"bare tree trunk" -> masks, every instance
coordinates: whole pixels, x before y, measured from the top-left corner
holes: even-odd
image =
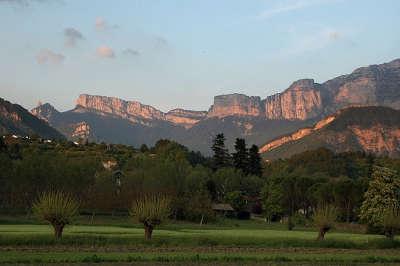
[[[386,231],[385,234],[386,237],[391,240],[394,240],[394,234],[395,236],[394,231],[393,229],[390,229]]]
[[[204,216],[204,214],[202,214],[200,224],[201,226],[203,224]]]
[[[91,216],[91,220],[90,223],[93,224],[95,215],[95,211],[93,211]]]
[[[154,226],[147,224],[144,225],[145,231],[145,240],[151,240],[152,237],[153,227]]]
[[[57,240],[60,239],[61,239],[63,231],[65,225],[63,224],[53,224],[54,229],[54,233],[55,237]]]
[[[319,232],[317,239],[318,241],[323,240],[324,240],[325,235],[327,231],[325,228],[321,228],[320,227]]]

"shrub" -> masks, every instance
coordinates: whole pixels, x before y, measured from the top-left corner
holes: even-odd
[[[325,205],[317,208],[313,216],[314,225],[318,228],[319,232],[317,240],[323,240],[327,232],[334,227],[336,219],[337,219],[337,212],[336,208],[330,205]]]
[[[147,194],[133,201],[132,206],[130,211],[130,215],[136,220],[144,225],[145,233],[145,240],[151,240],[153,230],[155,226],[161,224],[170,214],[170,206],[171,200],[168,196],[161,194]]]
[[[54,234],[56,239],[61,239],[64,227],[72,222],[73,218],[78,214],[79,204],[71,195],[60,191],[51,191],[42,193],[34,204],[33,209],[34,214],[40,219],[49,222],[53,226],[54,230]]]

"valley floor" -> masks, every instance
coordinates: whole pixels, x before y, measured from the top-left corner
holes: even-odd
[[[320,242],[316,241],[316,232],[311,228],[297,228],[293,231],[287,231],[282,224],[267,224],[261,221],[247,221],[227,220],[215,224],[201,225],[186,223],[169,223],[155,230],[153,239],[149,241],[143,240],[143,230],[140,225],[132,224],[128,218],[97,218],[89,224],[87,218],[80,218],[75,225],[67,227],[62,241],[54,241],[50,226],[43,224],[34,224],[33,220],[23,218],[14,220],[9,217],[0,218],[0,263],[24,265],[34,264],[45,265],[88,265],[92,264],[109,265],[159,265],[163,264],[174,265],[326,265],[400,265],[400,238],[390,242],[381,236],[353,232],[349,229],[328,233],[326,241]],[[17,224],[17,220],[24,223]]]

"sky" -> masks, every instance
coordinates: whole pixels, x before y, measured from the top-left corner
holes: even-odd
[[[285,90],[295,79],[312,78],[317,82],[323,82],[334,77],[351,72],[357,67],[387,62],[400,57],[400,1],[394,0],[186,0],[0,0],[0,97],[22,105],[29,109],[37,105],[38,101],[51,103],[61,111],[72,109],[76,98],[82,93],[111,96],[143,102],[165,111],[175,108],[184,108],[196,110],[207,110],[212,103],[215,95],[237,93],[264,97]]]

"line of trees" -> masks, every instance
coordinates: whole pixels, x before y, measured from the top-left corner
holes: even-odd
[[[78,146],[68,142],[59,142],[45,143],[38,140],[0,140],[0,212],[28,212],[40,193],[56,190],[70,195],[81,203],[80,212],[95,215],[102,213],[113,214],[119,212],[127,215],[132,206],[132,201],[141,197],[143,193],[163,193],[170,198],[170,218],[202,222],[206,222],[216,218],[212,210],[212,203],[230,203],[240,218],[248,217],[249,212],[261,214],[271,221],[288,220],[289,230],[298,224],[306,224],[318,214],[331,212],[316,211],[325,206],[331,206],[335,211],[337,220],[341,222],[362,222],[368,224],[370,229],[392,238],[398,228],[398,216],[400,205],[400,190],[399,179],[400,159],[380,158],[362,153],[347,153],[337,154],[325,149],[310,151],[289,158],[265,163],[261,159],[256,146],[248,148],[244,139],[237,139],[232,154],[226,149],[224,134],[218,134],[212,143],[213,156],[209,159],[175,142],[167,140],[159,140],[155,146],[136,149],[128,146],[88,143]],[[322,232],[326,232],[332,227],[330,222],[324,228],[321,224]]]

